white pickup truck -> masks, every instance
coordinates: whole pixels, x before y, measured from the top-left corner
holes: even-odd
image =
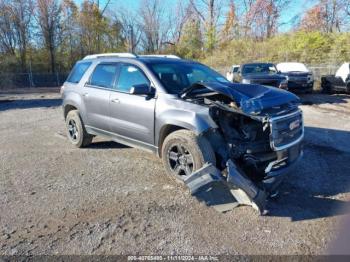
[[[343,63],[337,71],[335,75],[326,75],[321,77],[321,84],[322,90],[324,93],[328,93],[330,94],[334,92],[345,92],[350,93],[350,63]]]

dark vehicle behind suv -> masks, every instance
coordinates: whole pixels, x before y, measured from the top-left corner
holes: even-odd
[[[232,82],[236,82],[246,84],[255,84],[271,86],[283,89],[287,89],[288,86],[287,77],[286,77],[279,73],[274,64],[270,63],[247,63],[249,64],[244,64],[240,66],[240,67],[236,72],[232,72],[229,77]]]
[[[280,73],[288,78],[288,89],[289,91],[304,93],[311,93],[313,89],[314,83],[314,79],[313,74],[305,65],[301,63],[291,62],[283,62],[285,63],[280,63],[276,66],[278,70]]]
[[[238,167],[255,184],[264,191],[272,192],[293,168],[301,155],[301,144],[304,134],[302,112],[298,107],[299,99],[293,94],[283,90],[260,85],[247,85],[231,83],[218,73],[206,66],[196,62],[180,59],[174,56],[138,56],[131,54],[103,54],[89,56],[78,62],[62,88],[64,118],[67,130],[67,135],[71,143],[78,147],[88,146],[97,134],[118,142],[150,151],[162,158],[166,172],[173,177],[183,181],[196,171],[208,163],[220,170],[226,169],[229,161]]]

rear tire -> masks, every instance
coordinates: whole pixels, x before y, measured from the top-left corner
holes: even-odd
[[[184,182],[182,181],[194,172],[202,167],[207,163],[216,164],[215,154],[211,145],[207,139],[202,136],[198,136],[194,133],[188,130],[179,130],[172,133],[166,137],[163,143],[162,150],[162,160],[167,174],[178,181]]]
[[[70,142],[75,146],[79,148],[88,146],[92,141],[93,137],[93,136],[87,133],[85,127],[81,118],[77,110],[72,110],[68,112],[66,119],[66,124],[67,136]]]

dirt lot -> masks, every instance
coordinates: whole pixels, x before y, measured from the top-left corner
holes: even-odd
[[[282,187],[282,194],[276,202],[269,202],[270,216],[259,217],[254,210],[248,207],[241,207],[223,214],[205,206],[192,197],[186,189],[165,176],[160,160],[156,156],[112,142],[96,139],[88,149],[76,149],[66,141],[59,95],[54,93],[22,94],[14,95],[7,93],[0,96],[0,254],[220,254],[323,254],[336,235],[338,224],[344,216],[344,208],[350,196],[350,95],[309,95],[303,97],[303,108],[306,124],[306,135],[303,161]]]

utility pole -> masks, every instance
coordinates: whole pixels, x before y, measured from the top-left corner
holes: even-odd
[[[100,32],[98,28],[97,37],[97,52],[100,53]],[[100,11],[100,2],[101,1],[97,0],[97,6],[98,14]],[[98,15],[98,22],[100,26],[100,15],[99,13]],[[102,17],[102,14],[101,15]]]
[[[129,46],[128,50],[129,48],[128,52],[133,53],[134,53],[134,39],[133,26],[131,25],[128,26],[129,36]]]

